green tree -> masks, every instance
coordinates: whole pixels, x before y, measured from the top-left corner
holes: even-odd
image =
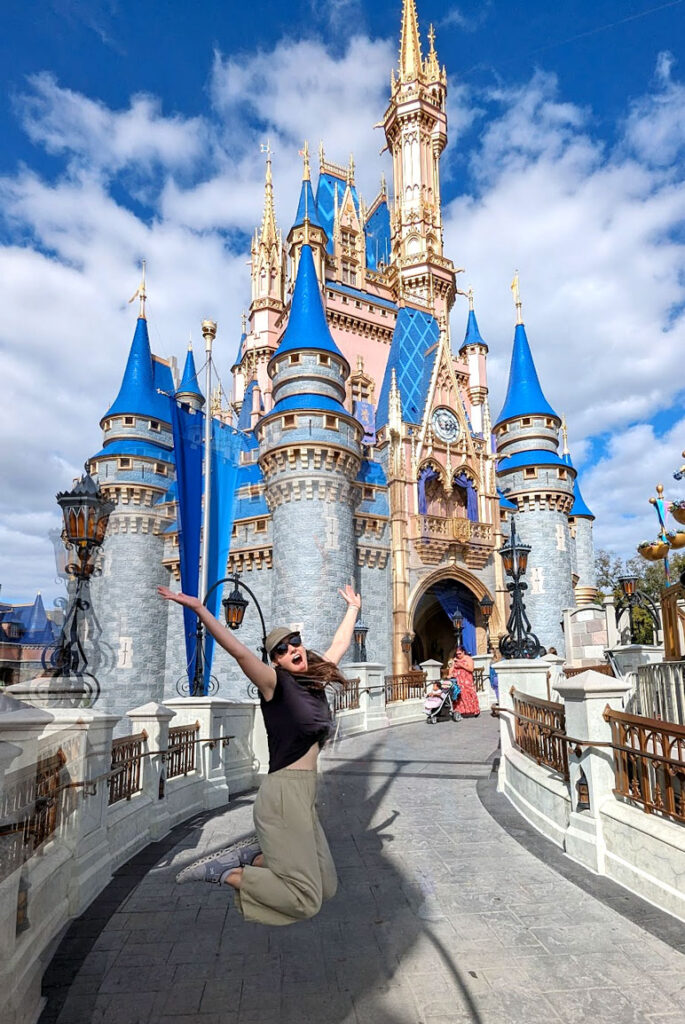
[[[663,562],[649,562],[637,556],[624,560],[605,549],[599,549],[596,553],[595,564],[598,590],[601,598],[613,593],[616,603],[624,596],[618,580],[621,575],[634,575],[638,577],[637,587],[659,605],[662,590],[665,584],[665,579]],[[636,607],[633,612],[636,643],[650,644],[655,642],[652,619],[646,611]],[[681,573],[685,572],[685,555],[673,554],[670,559],[670,575],[672,581],[677,581]],[[627,618],[621,620],[621,629],[627,628]]]

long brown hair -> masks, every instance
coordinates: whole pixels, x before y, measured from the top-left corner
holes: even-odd
[[[347,682],[346,678],[336,664],[325,659],[317,653],[308,649],[306,650],[308,666],[307,673],[294,677],[310,690],[314,692],[322,692],[329,684],[338,684],[344,686]]]

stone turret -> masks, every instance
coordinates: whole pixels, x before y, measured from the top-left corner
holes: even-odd
[[[192,346],[189,344],[181,382],[175,396],[179,404],[188,406],[191,411],[199,411],[205,403],[205,399],[200,390],[197,379],[197,375]]]
[[[575,605],[572,572],[572,545],[568,517],[573,504],[575,469],[558,454],[561,419],[548,403],[541,389],[520,311],[517,291],[518,322],[516,326],[508,388],[504,405],[494,427],[499,461],[497,474],[499,487],[504,495],[518,507],[517,530],[522,541],[531,545],[527,575],[526,608],[534,631],[544,646],[554,645],[561,655],[564,650],[564,637],[561,624],[563,610]]]
[[[258,423],[259,461],[266,483],[266,499],[273,518],[273,606],[287,625],[303,629],[307,644],[325,651],[339,622],[341,610],[335,596],[337,587],[355,578],[356,544],[354,529],[355,482],[361,462],[361,424],[344,408],[345,383],[351,369],[330,335],[322,303],[311,248],[303,244],[288,325],[279,348],[269,364],[274,406]]]
[[[97,472],[101,490],[116,506],[110,518],[103,554],[102,575],[91,582],[93,607],[102,628],[101,642],[109,658],[99,677],[102,690],[100,702],[104,710],[121,712],[150,700],[163,699],[166,638],[166,615],[155,598],[156,586],[169,583],[169,574],[163,563],[163,531],[172,523],[172,506],[164,501],[174,478],[174,466],[170,398],[175,389],[170,364],[151,355],[143,296],[141,308],[119,393],[102,420],[103,448],[90,459],[89,470]]]

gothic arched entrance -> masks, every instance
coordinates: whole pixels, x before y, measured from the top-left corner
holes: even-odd
[[[414,611],[412,628],[415,635],[412,651],[412,664],[419,664],[426,659],[434,659],[445,664],[453,652],[458,639],[451,619],[458,608],[463,620],[462,644],[471,655],[477,653],[476,627],[478,623],[479,612],[476,595],[459,580],[447,578],[434,581],[419,598]]]

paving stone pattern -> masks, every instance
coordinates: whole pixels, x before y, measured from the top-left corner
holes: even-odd
[[[680,1024],[685,1018],[685,927],[603,879],[591,876],[534,833],[495,790],[490,766],[496,742],[496,722],[486,716],[456,724],[400,726],[340,742],[322,756],[320,809],[340,875],[340,891],[315,919],[280,929],[245,924],[236,912],[230,891],[204,885],[175,886],[174,874],[189,861],[250,832],[252,795],[237,798],[224,810],[195,819],[130,862],[66,936],[46,976],[47,1005],[40,1024],[384,1024],[528,1024],[586,1020],[616,1024]]]

